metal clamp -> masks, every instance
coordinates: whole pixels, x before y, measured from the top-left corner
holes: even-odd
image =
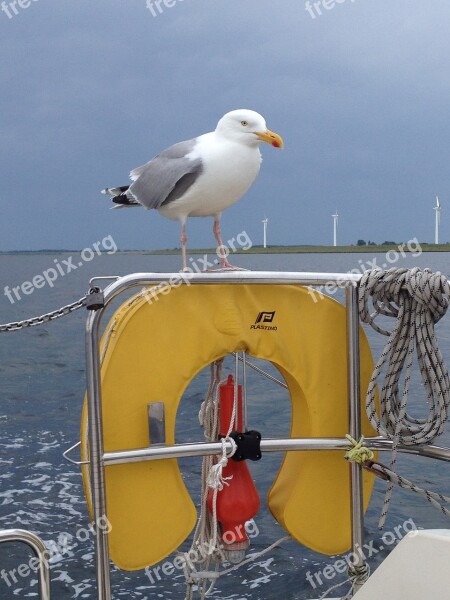
[[[62,455],[67,461],[73,464],[78,466],[83,465],[90,464],[90,460],[84,461],[77,461],[69,457],[69,453],[73,451],[80,446],[81,446],[81,442],[78,442],[63,452]]]
[[[362,467],[367,471],[373,474],[379,478],[385,481],[389,481],[391,480],[388,474],[374,467],[376,466],[384,469],[384,465],[376,461],[371,460],[367,460],[362,463]]]
[[[255,461],[260,460],[262,456],[260,446],[262,435],[257,431],[252,430],[245,432],[232,432],[229,437],[230,437],[235,441],[237,448],[235,452],[231,458],[236,461],[249,460]]]

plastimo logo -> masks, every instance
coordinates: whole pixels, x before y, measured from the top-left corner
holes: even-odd
[[[276,331],[277,327],[273,325],[266,325],[266,323],[272,323],[274,320],[276,311],[263,311],[258,314],[254,324],[251,325],[250,329],[256,329]]]
[[[257,324],[261,322],[265,323],[269,323],[273,322],[275,315],[275,311],[271,312],[260,312],[257,317],[255,323],[256,324]]]

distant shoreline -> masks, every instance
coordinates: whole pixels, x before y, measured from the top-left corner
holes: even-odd
[[[385,244],[387,245],[341,246],[272,246],[265,248],[258,246],[254,246],[246,250],[238,249],[232,254],[303,254],[328,253],[332,254],[339,253],[384,253],[394,250],[398,251],[401,244]],[[9,255],[26,255],[43,254],[41,255],[56,254],[81,253],[81,249],[76,250],[72,249],[43,249],[41,250],[22,250],[0,251],[0,256]],[[152,250],[118,250],[116,254],[163,255],[178,255],[181,249],[175,248],[176,249]],[[420,245],[422,252],[450,252],[450,244],[440,244],[438,245],[424,243]],[[204,254],[216,254],[215,248],[202,248],[200,249],[189,249],[188,252],[193,255]],[[405,253],[410,253],[406,244],[403,249]],[[417,252],[417,247],[412,251]]]

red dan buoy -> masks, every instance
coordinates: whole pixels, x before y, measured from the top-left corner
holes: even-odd
[[[216,510],[217,519],[221,526],[221,533],[224,549],[227,553],[227,557],[230,562],[238,562],[242,559],[250,543],[245,528],[245,523],[254,517],[260,507],[260,498],[245,460],[237,462],[231,458],[223,469],[222,475],[226,483],[217,493]],[[224,437],[228,434],[233,411],[235,388],[233,377],[230,373],[226,383],[219,386],[219,394],[220,436]],[[239,384],[236,418],[231,431],[242,431],[242,386]],[[207,500],[208,509],[213,513],[213,501],[214,491],[210,488]]]

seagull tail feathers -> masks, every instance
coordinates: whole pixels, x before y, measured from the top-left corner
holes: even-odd
[[[120,186],[122,187],[110,188],[106,188],[101,191],[102,194],[110,196],[114,205],[112,208],[124,208],[128,207],[141,206],[134,198],[134,197],[128,194],[129,186]]]
[[[105,195],[110,195],[108,196],[114,197],[126,193],[129,187],[130,186],[119,186],[121,187],[106,188],[101,190],[101,193]]]

